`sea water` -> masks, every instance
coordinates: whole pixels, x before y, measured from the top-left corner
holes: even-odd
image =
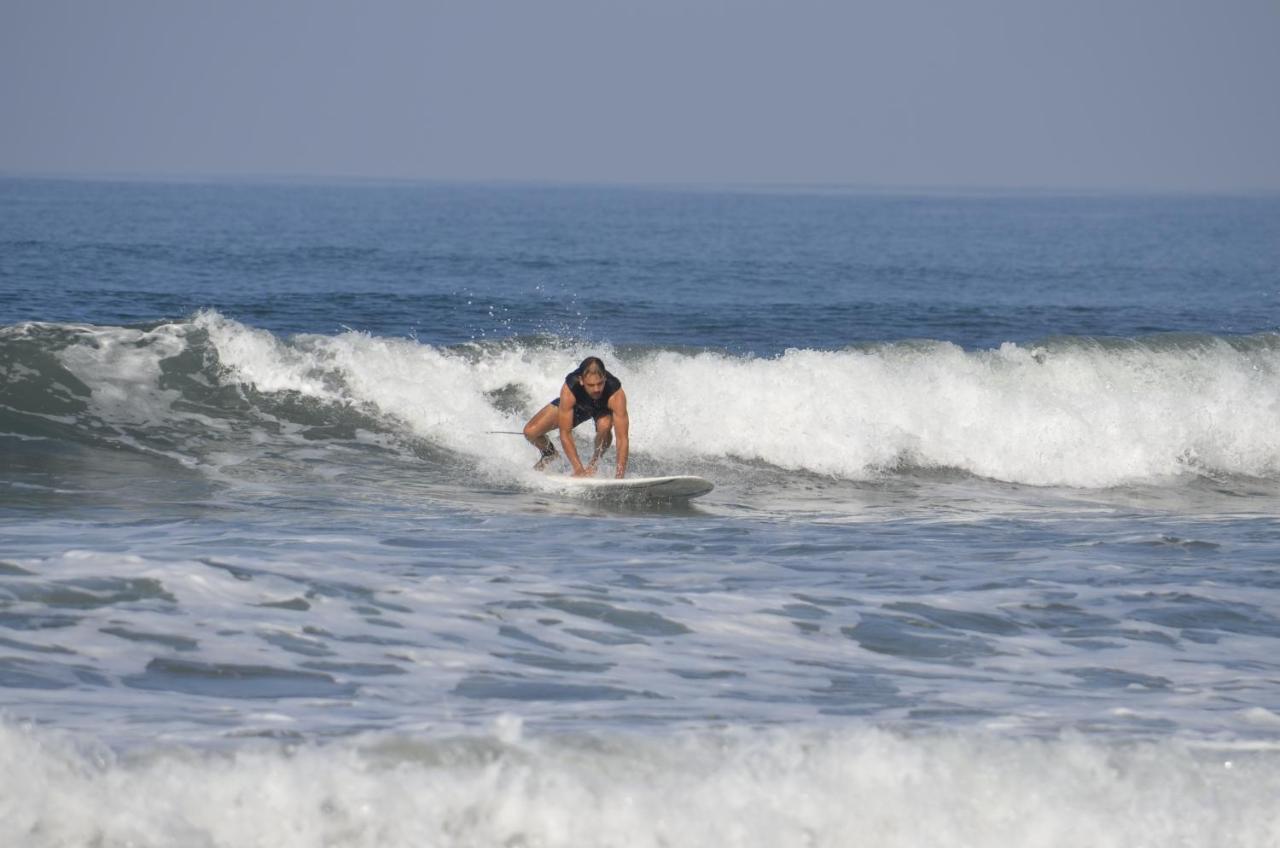
[[[0,845],[404,846],[1275,846],[1280,833],[1280,198],[1016,193],[332,183],[149,183],[0,180],[0,787]],[[689,503],[610,502],[565,492],[517,432],[587,354],[600,355],[625,386],[631,414],[631,475],[693,473],[715,481],[715,492]]]

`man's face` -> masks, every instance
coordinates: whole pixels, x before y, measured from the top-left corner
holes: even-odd
[[[591,398],[597,399],[602,395],[605,384],[605,379],[602,375],[595,373],[589,373],[581,378],[581,384]]]

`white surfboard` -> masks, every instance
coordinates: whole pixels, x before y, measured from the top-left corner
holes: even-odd
[[[687,499],[697,497],[712,491],[714,484],[702,477],[687,475],[625,478],[587,477],[566,477],[562,479],[567,486],[589,490],[592,494],[650,499]]]

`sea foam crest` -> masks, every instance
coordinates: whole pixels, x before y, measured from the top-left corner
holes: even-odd
[[[1280,833],[1280,765],[1274,751],[1193,751],[1172,742],[1117,746],[1077,739],[1002,741],[980,736],[904,736],[871,729],[692,732],[647,738],[539,739],[506,732],[461,739],[371,738],[286,748],[262,744],[203,751],[188,749],[136,751],[125,757],[48,732],[0,723],[0,759],[23,765],[0,776],[0,845],[171,845],[374,846],[447,845],[630,846],[783,845],[968,846],[1147,846],[1192,845],[1273,846]]]
[[[529,450],[522,440],[479,439],[486,430],[514,429],[556,394],[564,375],[587,353],[600,353],[625,385],[630,405],[632,450],[671,461],[739,458],[805,472],[862,480],[903,467],[959,469],[979,476],[1028,484],[1100,487],[1167,478],[1191,472],[1265,477],[1280,474],[1280,441],[1274,423],[1280,415],[1280,350],[1269,338],[1242,345],[1215,338],[1107,344],[1078,340],[1033,349],[1010,343],[994,350],[968,351],[947,343],[902,344],[836,351],[790,350],[774,359],[655,351],[621,354],[610,347],[493,345],[460,351],[351,332],[333,336],[302,336],[285,343],[211,313],[196,322],[207,330],[229,375],[268,391],[285,389],[374,406],[419,434],[480,462],[527,464]]]

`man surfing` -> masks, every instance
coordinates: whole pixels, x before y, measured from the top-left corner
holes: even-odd
[[[629,447],[629,423],[625,393],[619,380],[608,372],[600,358],[592,356],[583,360],[576,370],[567,375],[559,396],[534,415],[524,427],[523,434],[542,454],[534,469],[543,470],[557,458],[557,452],[547,433],[558,428],[561,445],[572,466],[574,477],[595,476],[599,459],[610,446],[616,433],[617,442],[615,478],[625,477]],[[594,421],[596,430],[593,453],[590,462],[584,467],[578,455],[572,435],[573,428],[589,419]]]

